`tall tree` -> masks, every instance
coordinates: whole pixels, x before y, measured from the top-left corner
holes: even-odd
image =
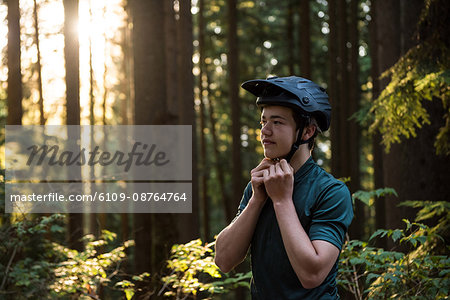
[[[166,79],[166,73],[164,33],[164,7],[157,1],[135,0],[130,3],[132,12],[133,24],[134,67],[135,105],[135,125],[164,124],[165,117]],[[158,272],[157,268],[153,264],[156,255],[154,246],[156,241],[153,237],[153,232],[156,230],[154,216],[151,214],[137,214],[134,219],[135,240],[136,244],[135,263],[136,272],[140,273],[145,271]],[[164,248],[159,251],[163,252]],[[169,227],[163,229],[169,229]]]
[[[445,114],[440,101],[429,101],[422,99],[422,103],[430,117],[431,124],[425,124],[417,132],[417,136],[406,140],[399,144],[392,145],[390,152],[383,155],[384,180],[385,185],[392,187],[398,192],[399,197],[386,197],[386,227],[391,228],[399,228],[402,218],[410,218],[415,214],[411,210],[401,207],[397,207],[398,203],[405,200],[448,200],[450,192],[446,184],[449,180],[448,165],[448,157],[436,154],[433,144],[440,127],[445,126],[442,118]],[[418,23],[421,10],[424,6],[423,1],[416,0],[405,2],[401,0],[399,5],[400,13],[399,23],[400,23],[399,53],[405,55],[406,51],[425,41],[414,38],[413,33],[417,30],[417,26],[410,26]],[[427,1],[426,10],[438,9],[438,13],[428,17],[431,23],[439,23],[440,16],[448,16],[449,6],[447,2]],[[432,35],[438,36],[445,28],[435,27]],[[433,63],[436,59],[425,54],[426,60],[425,64]]]
[[[241,123],[240,121],[241,111],[238,93],[239,85],[239,71],[238,66],[239,62],[238,49],[237,24],[237,13],[236,0],[227,0],[228,9],[227,20],[228,28],[227,32],[228,52],[227,60],[228,68],[228,85],[231,110],[232,132],[232,185],[232,194],[234,206],[237,208],[239,203],[243,188],[241,150]]]
[[[358,61],[359,55],[359,49],[358,6],[359,0],[351,0],[350,6],[349,25],[349,41],[351,46],[349,50],[349,62],[350,70],[348,71],[349,75],[348,94],[348,104],[347,123],[349,127],[349,142],[348,146],[349,158],[349,174],[351,178],[349,185],[350,190],[354,192],[360,189],[360,166],[359,162],[360,158],[360,130],[358,124],[355,120],[349,120],[350,116],[359,110],[360,94],[360,85],[359,81],[360,69]],[[355,212],[355,217],[353,221],[354,226],[350,226],[349,231],[351,237],[355,239],[362,239],[364,227],[363,225],[366,219],[364,211],[365,205],[359,201],[357,201],[354,206]]]
[[[379,10],[377,0],[372,0],[371,5],[371,20],[369,26],[369,40],[371,64],[372,92],[372,101],[378,97],[380,93],[380,82],[379,77],[381,73],[379,69],[378,56],[379,58],[378,49],[378,12]],[[381,134],[375,133],[372,138],[373,167],[374,169],[374,185],[375,189],[384,188],[382,154],[383,150],[381,144]],[[385,201],[383,197],[375,202],[375,228],[385,228]],[[377,242],[377,247],[384,247],[384,239]]]
[[[330,30],[328,42],[329,54],[329,85],[328,91],[331,105],[333,109],[332,114],[330,129],[331,134],[330,134],[332,150],[331,169],[333,171],[340,169],[341,164],[338,155],[341,151],[338,135],[341,132],[339,119],[336,117],[336,113],[339,112],[340,105],[338,97],[339,97],[339,89],[337,73],[338,71],[338,54],[337,50],[338,44],[337,18],[336,9],[337,5],[336,0],[329,0],[328,4],[329,26]]]
[[[192,191],[193,199],[198,199],[198,175],[196,155],[196,129],[194,105],[194,79],[192,71],[193,67],[192,59],[193,51],[193,26],[191,10],[191,0],[181,0],[177,2],[179,7],[176,27],[177,35],[177,88],[179,92],[177,97],[178,109],[177,113],[180,125],[192,125],[192,131],[193,158],[192,165]],[[198,201],[193,201],[192,206],[192,213],[188,214],[180,214],[177,216],[178,234],[179,234],[178,241],[183,243],[199,237],[199,205]]]
[[[38,84],[39,102],[38,100],[40,115],[40,125],[45,125],[46,121],[46,119],[44,113],[44,102],[43,95],[42,78],[41,55],[40,47],[39,32],[39,28],[38,9],[37,0],[34,0],[33,16],[34,20],[35,34],[36,53],[37,57],[36,66],[38,77]]]
[[[207,87],[209,103],[209,118],[211,129],[211,134],[213,143],[213,147],[215,163],[218,181],[221,198],[221,202],[223,206],[225,213],[225,219],[227,224],[231,222],[233,218],[233,213],[235,208],[230,205],[225,188],[224,169],[221,161],[220,160],[218,134],[216,131],[216,125],[217,123],[214,117],[215,106],[214,101],[215,100],[212,96],[212,92],[210,88],[209,82],[210,82],[207,68],[205,69],[206,75]]]
[[[8,44],[7,48],[8,64],[8,85],[7,89],[8,97],[8,107],[7,124],[12,125],[21,125],[23,112],[22,105],[22,84],[21,65],[20,30],[20,13],[19,0],[7,0],[8,10]]]
[[[387,79],[380,79],[381,74],[393,65],[397,61],[400,56],[400,6],[398,1],[375,1],[372,8],[376,17],[374,23],[377,27],[372,30],[376,30],[376,42],[373,44],[377,46],[376,50],[378,65],[374,66],[378,72],[374,80],[374,86],[378,86],[382,90],[387,84]],[[380,204],[376,205],[377,220],[376,224],[378,228],[386,228],[386,217],[388,209],[397,209],[388,203],[387,199],[379,199]],[[380,171],[383,175],[375,174],[375,179],[380,176],[383,180],[382,187],[386,186],[385,174],[386,174],[383,151],[380,156],[374,155],[374,160],[375,172]],[[382,241],[380,246],[387,246],[386,241]],[[381,170],[379,170],[379,162],[377,158],[381,160]],[[379,145],[375,145],[374,150],[376,151]]]
[[[80,121],[79,70],[79,44],[77,27],[78,21],[78,0],[63,0],[65,17],[64,22],[64,50],[65,64],[66,86],[66,121],[67,125],[80,125]],[[69,246],[81,251],[83,245],[81,239],[83,235],[83,214],[79,213],[71,213],[69,216],[68,226]],[[76,141],[80,139],[80,132],[77,130],[68,130],[68,136],[69,140]],[[70,173],[69,178],[81,178],[81,168],[74,167],[69,170]]]
[[[295,65],[294,50],[295,52],[294,41],[294,4],[292,0],[288,0],[287,13],[287,25],[286,30],[287,42],[288,62],[289,74],[294,74]]]
[[[199,63],[198,90],[199,91],[198,95],[200,103],[199,107],[200,131],[199,129],[200,139],[200,162],[199,160],[201,170],[200,174],[201,182],[200,181],[201,189],[202,217],[203,236],[207,241],[210,236],[209,211],[208,194],[207,196],[208,185],[207,174],[208,170],[207,166],[206,143],[206,136],[205,131],[206,125],[206,115],[205,102],[206,86],[208,83],[206,79],[206,71],[204,62],[205,56],[204,47],[205,49],[204,40],[205,35],[204,33],[205,29],[204,18],[204,0],[199,0],[198,25],[199,30],[198,39],[199,42],[198,47]]]
[[[300,0],[300,13],[299,40],[300,48],[299,46],[300,52],[300,75],[306,78],[311,79],[311,33],[310,26],[311,28],[310,21],[310,0]]]

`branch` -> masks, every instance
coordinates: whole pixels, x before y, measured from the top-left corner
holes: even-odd
[[[9,269],[16,254],[16,252],[18,247],[17,243],[14,248],[13,252],[10,258],[7,266],[5,270],[5,275],[3,279],[2,283],[0,287],[0,290],[3,290],[9,271]]]

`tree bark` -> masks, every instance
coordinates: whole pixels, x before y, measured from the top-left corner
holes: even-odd
[[[234,215],[234,207],[231,207],[226,193],[225,187],[224,170],[221,163],[220,159],[218,135],[216,131],[216,121],[214,117],[214,99],[211,92],[209,88],[209,74],[207,69],[205,68],[209,101],[209,117],[211,129],[211,134],[213,142],[213,147],[217,176],[219,185],[219,189],[221,196],[221,202],[223,206],[225,213],[226,224],[231,223]]]
[[[295,49],[294,44],[294,4],[292,0],[288,0],[287,17],[287,24],[286,29],[287,43],[288,61],[287,63],[290,75],[294,75],[295,73],[295,62],[294,53]]]
[[[339,98],[339,90],[337,73],[338,71],[337,37],[338,37],[337,31],[336,0],[329,0],[328,3],[329,26],[330,30],[328,43],[329,53],[329,86],[328,90],[330,101],[332,108],[332,115],[330,128],[331,148],[332,157],[331,162],[331,169],[333,173],[340,169],[339,153],[341,152],[338,135],[340,132],[340,124],[338,116],[340,107]]]
[[[7,125],[22,125],[22,117],[23,113],[22,104],[22,85],[21,62],[20,35],[20,13],[19,0],[7,0],[8,10],[8,14],[7,18],[8,22],[8,43],[7,47],[8,69],[8,85],[7,89],[8,99],[8,106]]]
[[[80,121],[79,70],[79,46],[77,26],[78,22],[78,0],[64,0],[64,28],[65,46],[64,50],[65,60],[66,82],[66,121],[67,125],[80,125]],[[81,239],[83,235],[83,214],[79,213],[70,213],[68,224],[69,246],[77,250],[82,250],[83,246]],[[74,167],[69,170],[71,179],[77,178],[79,181],[81,178],[81,169],[78,167]],[[79,130],[68,130],[68,136],[69,140],[76,141],[80,139],[80,134]]]
[[[310,13],[310,5],[309,0],[300,0],[300,24],[299,33],[300,55],[300,75],[306,78],[311,79],[312,74],[311,69],[311,46]]]
[[[169,85],[167,75],[171,68],[168,64],[167,53],[168,39],[175,38],[167,34],[174,17],[173,8],[166,3],[162,6],[160,1],[136,0],[131,2],[133,21],[134,69],[135,103],[135,125],[154,125],[175,124],[179,123],[179,118],[171,109],[170,103],[166,103]],[[138,273],[145,271],[159,274],[164,265],[170,251],[170,247],[177,241],[178,235],[176,216],[172,214],[136,214],[135,219],[135,239],[136,245],[135,266]],[[171,83],[171,88],[178,87],[176,77]]]
[[[194,79],[192,71],[193,67],[192,59],[193,51],[193,29],[191,9],[191,2],[188,0],[179,0],[179,10],[177,24],[176,28],[177,32],[177,44],[178,48],[177,61],[177,84],[178,88],[177,105],[178,109],[177,113],[180,125],[192,125],[192,151],[193,155],[192,168],[192,187],[193,199],[199,199],[198,194],[198,175],[196,155],[196,134],[194,102]],[[192,213],[188,214],[177,214],[178,234],[178,242],[184,243],[199,237],[199,205],[198,201],[192,201]]]
[[[240,119],[241,111],[238,94],[239,82],[238,73],[239,75],[238,62],[238,49],[237,26],[237,17],[236,0],[228,0],[228,13],[227,18],[228,30],[227,34],[228,42],[228,56],[227,60],[228,66],[229,95],[231,108],[232,132],[232,176],[233,204],[235,208],[237,208],[241,199],[240,196],[243,190],[242,167],[240,148],[241,148],[241,141],[240,137],[241,133],[241,126]]]
[[[199,0],[199,10],[198,14],[199,34],[198,39],[199,43],[198,47],[199,59],[199,68],[200,70],[198,78],[198,83],[200,107],[199,113],[200,115],[200,162],[201,170],[200,174],[201,182],[201,192],[202,214],[202,220],[203,236],[205,240],[209,240],[210,236],[209,213],[209,202],[207,190],[208,190],[207,181],[207,175],[208,169],[207,165],[206,142],[205,132],[206,124],[205,120],[206,116],[205,106],[204,91],[206,92],[205,87],[208,83],[206,79],[206,73],[204,61],[204,25],[204,0]]]
[[[44,110],[43,88],[42,87],[42,78],[41,55],[40,48],[39,31],[38,8],[36,0],[34,0],[34,6],[33,13],[35,33],[35,41],[37,52],[37,58],[36,67],[38,75],[38,86],[39,100],[38,100],[40,115],[40,125],[45,125],[46,121]]]
[[[448,170],[448,157],[436,155],[433,143],[439,128],[445,125],[441,118],[444,114],[440,101],[429,101],[423,100],[423,104],[430,116],[431,124],[425,125],[417,131],[417,137],[406,139],[399,144],[393,145],[389,153],[384,153],[383,161],[385,185],[394,188],[400,197],[386,197],[386,227],[391,228],[398,228],[404,226],[401,220],[405,218],[412,220],[415,214],[413,210],[405,207],[397,207],[398,203],[407,200],[439,200],[448,201],[450,194],[448,187],[450,176]],[[400,1],[400,35],[397,53],[403,54],[418,42],[412,39],[420,13],[424,5],[422,1]]]
[[[400,6],[398,1],[376,1],[372,10],[374,11],[376,28],[376,49],[378,66],[376,66],[378,73],[377,79],[385,71],[392,66],[400,58]],[[397,209],[395,204],[392,203],[389,197],[377,200],[376,212],[377,228],[385,228],[389,222],[387,220],[387,211],[391,209]],[[386,156],[381,148],[381,169],[384,175],[379,175],[375,174],[375,180],[379,177],[383,178],[382,187],[392,187],[386,179],[386,174],[390,171],[389,166],[385,160]],[[378,79],[378,86],[380,92],[387,86],[387,79]],[[387,248],[387,239],[378,243]],[[378,163],[376,154],[375,157],[375,165],[376,171]],[[374,79],[374,84],[376,87],[377,81]],[[381,141],[377,136],[374,137],[379,141]],[[373,151],[377,151],[376,146]]]
[[[372,102],[379,96],[381,91],[380,86],[380,78],[381,73],[379,67],[378,56],[379,58],[378,49],[378,16],[378,0],[373,0],[371,8],[371,20],[369,26],[369,40],[371,64],[372,90]],[[374,189],[384,188],[382,155],[383,151],[381,144],[381,134],[375,133],[372,138],[373,167],[374,169]],[[375,229],[385,228],[386,221],[385,214],[385,198],[383,197],[375,200]],[[386,248],[385,239],[378,239],[376,245],[378,247]]]
[[[350,8],[349,39],[351,45],[350,52],[349,89],[349,98],[348,112],[347,116],[351,116],[359,110],[360,95],[359,70],[359,65],[358,61],[359,53],[359,43],[358,14],[358,0],[352,0]],[[360,153],[360,129],[356,120],[346,120],[349,127],[349,142],[348,146],[350,170],[351,181],[349,183],[349,188],[352,193],[360,189],[360,166],[359,162],[361,154]],[[349,229],[349,234],[352,239],[362,239],[365,226],[365,205],[359,201],[357,201],[354,206],[355,212],[355,217]]]

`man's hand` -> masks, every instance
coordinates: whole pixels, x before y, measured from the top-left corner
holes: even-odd
[[[268,196],[265,189],[264,184],[264,170],[266,170],[275,164],[273,161],[267,158],[264,158],[259,165],[255,168],[251,170],[251,181],[253,193],[253,198],[259,201],[264,202],[267,198]]]
[[[268,195],[272,200],[274,204],[282,201],[286,201],[286,199],[292,199],[293,191],[294,175],[294,169],[289,165],[285,159],[283,159],[279,162],[278,162],[263,170],[263,180],[266,191]]]

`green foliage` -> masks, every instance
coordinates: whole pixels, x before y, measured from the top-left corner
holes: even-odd
[[[171,270],[171,274],[163,278],[164,285],[159,294],[159,295],[167,289],[170,289],[164,293],[164,296],[175,297],[179,299],[191,296],[195,298],[198,294],[204,298],[210,295],[225,293],[229,292],[230,290],[239,286],[245,286],[249,287],[249,279],[252,273],[242,274],[237,274],[233,277],[226,278],[220,271],[214,262],[213,251],[212,247],[215,243],[211,243],[203,245],[201,240],[197,239],[184,244],[172,246],[171,255],[167,265],[168,269]]]
[[[353,193],[352,198],[354,204],[355,200],[359,200],[363,202],[364,204],[368,205],[372,205],[374,201],[375,198],[377,198],[389,195],[394,195],[398,197],[398,196],[395,190],[391,188],[382,188],[372,191],[364,191],[360,190]]]
[[[135,293],[136,288],[136,284],[134,282],[144,282],[146,279],[146,277],[150,277],[150,274],[147,272],[141,273],[143,274],[132,276],[132,278],[133,282],[128,280],[123,280],[115,284],[115,287],[118,288],[124,292],[125,294],[126,299],[128,300],[132,299]]]
[[[402,137],[410,138],[417,135],[416,130],[429,123],[441,121],[436,119],[444,118],[445,122],[437,134],[434,145],[437,154],[450,155],[450,149],[450,70],[450,50],[445,30],[447,26],[445,19],[449,15],[441,13],[440,6],[446,4],[439,0],[427,0],[419,25],[419,44],[411,49],[392,67],[384,73],[381,77],[390,77],[390,82],[373,104],[370,110],[375,116],[370,128],[372,132],[379,131],[382,136],[382,142],[386,147],[386,151],[389,151],[391,144],[400,142]],[[425,105],[425,101],[442,101],[443,116],[432,116],[432,121]]]
[[[406,245],[409,250],[405,253],[394,251],[386,251],[382,249],[369,246],[368,242],[353,240],[346,242],[341,254],[338,284],[354,294],[357,299],[382,299],[391,298],[414,299],[445,299],[448,295],[450,287],[450,260],[447,254],[449,249],[440,234],[448,233],[450,216],[448,202],[430,202],[410,201],[402,204],[409,206],[421,208],[414,223],[404,219],[406,227],[402,229],[395,229],[391,230],[379,229],[370,237],[369,242],[378,237],[389,237],[398,244]],[[427,220],[436,217],[440,217],[438,224],[432,227],[418,222],[420,220]]]
[[[59,214],[37,218],[25,218],[21,220],[17,220],[10,226],[3,226],[1,232],[0,256],[2,259],[0,265],[0,274],[4,275],[0,280],[0,290],[16,299],[24,299],[33,298],[37,299],[52,298],[59,298],[65,295],[76,297],[83,295],[97,298],[97,290],[100,285],[108,285],[113,277],[118,273],[120,263],[125,257],[125,249],[134,244],[131,240],[108,252],[99,250],[109,248],[116,237],[115,233],[104,230],[100,239],[96,240],[91,234],[84,237],[85,250],[81,252],[67,248],[56,242],[49,242],[50,234],[55,241],[59,235],[64,234],[64,216]],[[118,287],[124,291],[128,287]]]
[[[59,296],[67,294],[82,295],[96,295],[97,287],[101,285],[107,285],[113,276],[117,274],[120,266],[120,261],[125,258],[125,249],[130,246],[134,245],[134,241],[128,241],[109,252],[103,253],[99,253],[98,249],[106,246],[116,238],[116,234],[103,229],[100,240],[95,240],[93,235],[86,235],[84,238],[85,246],[85,250],[81,252],[67,248],[53,242],[53,248],[57,255],[62,258],[62,262],[55,265],[54,273],[55,279],[50,285],[51,293]],[[115,270],[112,266],[116,266]]]
[[[46,235],[51,234],[56,238],[63,230],[63,225],[64,217],[58,213],[47,217],[33,219],[27,218],[17,221],[11,225],[5,225],[1,227],[0,236],[0,274],[2,274],[0,290],[5,291],[9,294],[13,295],[14,299],[23,299],[31,297],[42,298],[48,293],[48,285],[52,279],[52,263],[56,258],[51,245],[46,238]]]

